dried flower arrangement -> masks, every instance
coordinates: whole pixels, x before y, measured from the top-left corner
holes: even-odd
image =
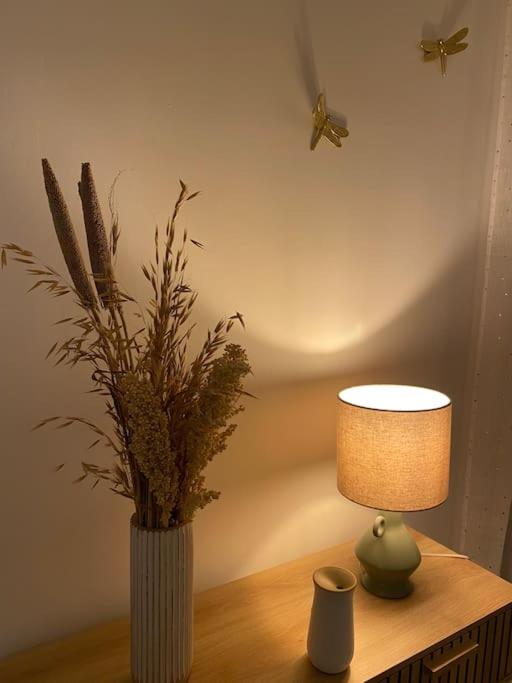
[[[110,195],[111,228],[109,238],[105,228],[90,165],[83,164],[79,187],[92,274],[87,271],[64,198],[49,162],[44,158],[42,163],[45,186],[54,226],[72,283],[68,283],[54,268],[41,264],[32,252],[12,243],[1,245],[1,266],[7,265],[8,257],[23,264],[36,281],[31,290],[41,287],[55,297],[70,295],[80,312],[57,322],[72,326],[73,332],[70,337],[53,345],[47,355],[71,366],[83,361],[92,367],[93,391],[103,397],[113,425],[113,436],[90,421],[79,417],[53,417],[42,421],[36,428],[52,423],[59,428],[81,423],[94,431],[95,439],[90,448],[102,443],[114,451],[113,465],[107,468],[82,461],[83,472],[76,482],[92,478],[94,488],[102,479],[109,483],[111,491],[134,500],[137,525],[151,529],[176,527],[191,521],[195,512],[220,495],[206,488],[203,470],[215,455],[223,451],[236,427],[230,420],[242,410],[243,382],[250,371],[246,353],[239,345],[227,343],[227,336],[235,322],[244,323],[240,313],[219,321],[213,331],[209,331],[200,351],[191,359],[188,347],[194,325],[189,322],[197,296],[186,281],[187,249],[189,242],[201,249],[202,244],[189,238],[185,229],[178,237],[177,220],[184,203],[195,197],[180,180],[181,191],[162,237],[156,228],[154,235],[154,259],[142,271],[152,291],[150,302],[143,308],[121,288],[115,277],[114,266],[120,232],[118,218]],[[132,315],[140,321],[137,331],[130,331],[126,307],[135,304],[139,310]]]

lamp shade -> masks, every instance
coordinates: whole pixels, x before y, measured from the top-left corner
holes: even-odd
[[[451,401],[446,395],[434,390],[420,387],[396,385],[367,385],[345,389],[339,393],[337,451],[338,490],[346,497],[365,506],[388,511],[412,511],[432,508],[444,502],[448,495],[451,430]]]

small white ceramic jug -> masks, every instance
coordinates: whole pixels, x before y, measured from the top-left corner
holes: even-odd
[[[357,583],[356,577],[351,571],[337,567],[324,567],[315,571],[313,576],[314,594],[308,635],[307,650],[310,660],[315,667],[324,673],[333,674],[341,673],[348,668],[353,657],[354,649],[353,593]]]

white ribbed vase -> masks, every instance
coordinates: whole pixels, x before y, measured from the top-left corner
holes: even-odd
[[[192,523],[178,528],[163,530],[148,530],[137,526],[132,517],[131,526],[131,669],[133,683],[181,683],[188,680],[191,671],[193,652],[193,546]]]

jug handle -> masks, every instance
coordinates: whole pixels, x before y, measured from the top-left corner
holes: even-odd
[[[375,519],[373,525],[373,534],[376,538],[380,538],[384,535],[386,523],[385,517],[382,515],[378,515]]]

